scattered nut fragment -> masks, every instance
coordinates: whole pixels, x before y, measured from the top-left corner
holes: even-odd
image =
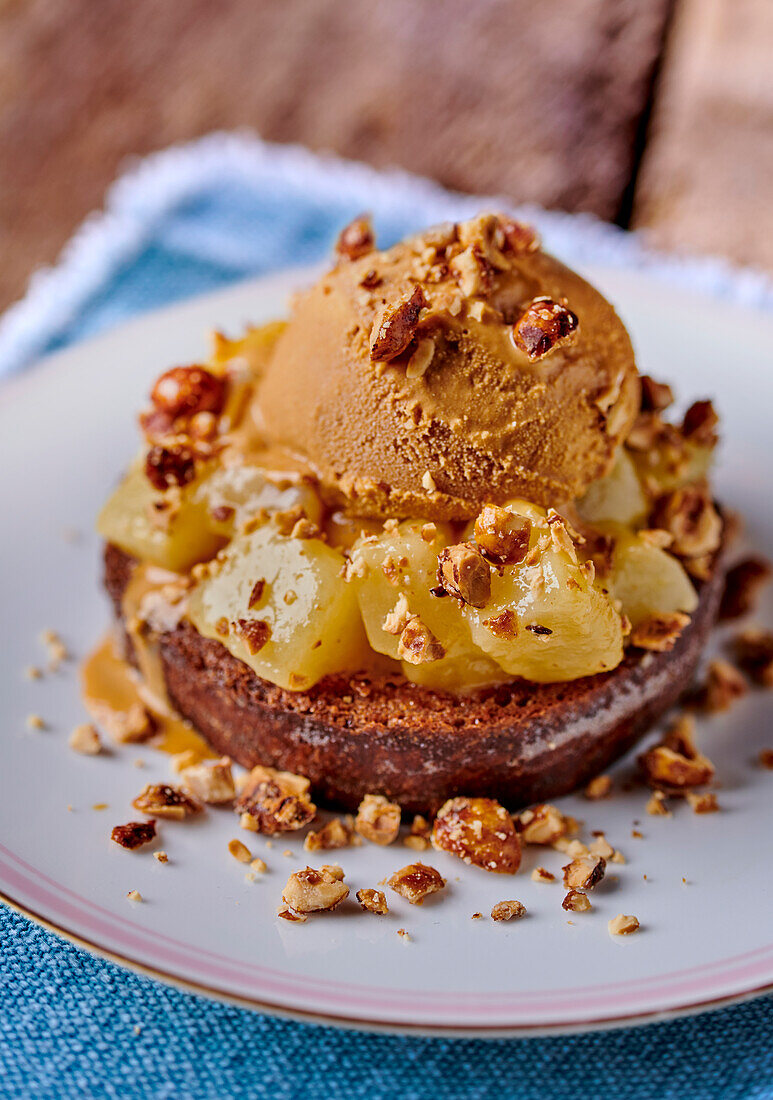
[[[144,822],[130,822],[124,825],[115,825],[111,832],[111,840],[130,851],[151,842],[156,836],[155,819]]]
[[[490,289],[493,269],[479,247],[471,245],[453,257],[449,263],[449,269],[455,278],[463,295],[468,298],[484,293]]]
[[[352,220],[341,232],[336,242],[335,249],[339,256],[352,261],[360,258],[373,250],[375,246],[375,238],[371,220],[368,215],[360,215]]]
[[[410,934],[403,927],[397,930],[398,937],[399,936],[406,942],[410,942],[411,938]]]
[[[559,348],[573,342],[576,337],[579,322],[577,316],[564,305],[548,297],[538,297],[532,301],[513,327],[513,343],[532,361],[537,361]]]
[[[714,767],[710,760],[698,751],[694,743],[694,722],[684,714],[671,725],[662,742],[639,756],[638,760],[648,783],[655,788],[679,790],[710,783],[714,775]]]
[[[424,837],[410,834],[403,839],[404,846],[415,851],[426,851],[430,846],[430,842]]]
[[[512,919],[520,919],[526,915],[526,908],[519,900],[505,900],[497,903],[493,906],[490,914],[492,919],[497,922],[508,921]]]
[[[769,563],[759,558],[747,558],[735,565],[727,572],[719,613],[720,619],[733,619],[746,615],[753,610],[759,590],[770,579],[772,570]]]
[[[630,636],[631,644],[642,649],[657,652],[666,652],[673,648],[682,632],[690,621],[690,616],[680,612],[654,614],[635,626],[632,630]]]
[[[497,563],[516,564],[524,559],[528,550],[532,524],[529,519],[492,504],[484,506],[475,521],[474,528],[475,539],[483,554]]]
[[[408,362],[406,369],[406,378],[411,379],[416,379],[422,377],[428,369],[434,356],[435,348],[435,342],[431,337],[426,337],[419,340]]]
[[[39,714],[31,713],[26,717],[26,724],[27,728],[35,730],[42,730],[46,728],[46,722]]]
[[[92,724],[84,723],[75,727],[70,735],[68,742],[70,748],[77,753],[87,755],[97,755],[102,751],[102,746],[98,731]]]
[[[416,331],[421,311],[427,304],[423,289],[418,284],[410,296],[393,306],[386,306],[374,323],[370,343],[370,356],[373,361],[389,361],[403,352],[408,346]]]
[[[709,713],[720,713],[728,710],[735,701],[747,693],[748,685],[744,676],[734,665],[723,659],[715,659],[708,664],[706,681],[703,687],[698,693],[697,700],[700,706]]]
[[[592,907],[590,900],[585,894],[576,889],[569,889],[562,902],[562,908],[567,911],[580,913],[589,911]]]
[[[589,853],[594,856],[599,856],[608,861],[614,856],[615,850],[602,833],[594,838],[589,847]]]
[[[435,848],[457,856],[469,865],[474,865],[493,872],[512,874],[517,871],[521,861],[521,844],[511,816],[502,805],[493,799],[459,797],[448,800],[438,811],[432,831],[432,842]]]
[[[178,820],[183,820],[186,816],[200,812],[202,806],[182,790],[166,784],[148,784],[138,796],[131,802],[134,808],[150,815]]]
[[[491,569],[479,549],[472,543],[466,542],[444,548],[438,556],[437,586],[444,592],[468,605],[478,608],[485,606],[491,595]]]
[[[408,900],[412,904],[421,904],[425,897],[444,888],[447,882],[435,868],[421,863],[407,865],[394,873],[387,881],[387,885],[397,893]]]
[[[585,890],[594,888],[603,879],[606,869],[606,860],[600,856],[584,856],[574,859],[563,867],[563,885],[570,889],[580,889]]]
[[[398,597],[394,607],[386,615],[381,626],[385,632],[391,635],[400,635],[405,628],[410,618],[410,614],[408,602],[405,594],[401,592]]]
[[[307,867],[290,875],[281,898],[289,909],[295,913],[304,913],[332,910],[348,897],[350,888],[343,883],[343,874],[339,875],[324,867],[319,870]]]
[[[421,483],[423,488],[429,492],[433,493],[437,492],[437,485],[430,471],[426,470],[422,476]]]
[[[143,901],[143,898],[139,891],[134,889],[129,891],[126,896],[131,902],[138,903]]]
[[[147,710],[141,703],[137,702],[130,705],[126,710],[118,711],[108,707],[94,707],[94,714],[99,723],[118,744],[144,742],[154,733],[155,729],[153,721]]]
[[[711,448],[715,446],[718,440],[716,429],[719,422],[719,418],[710,400],[701,400],[695,402],[689,407],[684,416],[681,427],[681,432],[685,439],[696,445]]]
[[[266,862],[260,857],[256,857],[251,860],[250,865],[251,869],[256,872],[261,874],[266,872],[268,869]]]
[[[671,811],[668,808],[664,792],[660,790],[654,790],[651,795],[645,807],[646,813],[651,816],[659,816],[672,817]]]
[[[646,412],[660,412],[672,404],[674,397],[670,386],[656,381],[648,375],[640,375],[641,389],[641,411]]]
[[[516,256],[530,253],[539,249],[540,245],[539,237],[536,231],[532,226],[508,217],[501,217],[500,221],[507,248]]]
[[[760,751],[758,759],[761,767],[769,770],[773,770],[773,749],[768,748]]]
[[[243,842],[236,838],[229,840],[228,847],[228,851],[238,862],[245,863],[249,863],[252,859],[252,854],[247,846]]]
[[[169,858],[167,852],[160,850],[153,853],[154,858],[161,863],[167,863]]]
[[[700,793],[691,791],[686,791],[686,799],[695,814],[701,814],[719,812],[720,808],[715,792],[704,792]]]
[[[187,445],[178,443],[167,446],[155,445],[148,450],[145,461],[145,475],[155,489],[161,492],[188,484],[195,475],[195,456],[193,450]]]
[[[306,922],[308,918],[306,914],[298,912],[288,908],[279,908],[277,915],[287,921],[301,923]]]
[[[235,789],[230,758],[224,757],[211,763],[199,763],[185,767],[181,770],[180,774],[183,785],[195,799],[206,804],[222,804],[232,802],[235,796]]]
[[[329,821],[320,829],[316,831],[309,831],[305,838],[303,847],[306,851],[331,850],[351,846],[356,839],[354,831],[354,821],[350,814],[343,819],[335,817]]]
[[[560,838],[565,836],[568,830],[566,817],[552,804],[539,804],[522,812],[515,820],[515,824],[523,841],[528,844],[550,845]]]
[[[244,641],[250,654],[255,655],[261,651],[271,638],[271,624],[264,620],[239,618],[230,624],[234,630]]]
[[[442,659],[445,655],[445,649],[435,636],[423,622],[418,615],[411,615],[399,637],[397,654],[399,658],[410,664],[418,665]]]
[[[378,890],[367,888],[369,889],[361,889],[357,892],[356,896],[363,910],[381,915],[388,913],[388,905],[384,893]]]
[[[626,935],[636,932],[640,927],[638,919],[632,915],[619,914],[608,921],[608,930],[611,935]]]
[[[399,805],[390,801],[385,797],[380,795],[366,794],[359,805],[354,825],[356,832],[370,842],[383,846],[390,844],[395,840],[399,832],[401,817],[401,810]]]
[[[734,640],[734,647],[737,659],[741,666],[758,685],[769,688],[773,686],[773,632],[756,628],[750,628],[738,634]]]
[[[556,875],[541,866],[538,866],[532,870],[531,877],[532,880],[539,883],[550,883],[555,881]]]
[[[652,525],[670,532],[673,537],[672,552],[681,557],[691,558],[714,553],[720,545],[722,530],[722,522],[706,489],[699,486],[687,486],[661,496],[656,503],[652,518]]]
[[[43,674],[42,670],[36,666],[30,665],[25,668],[24,673],[26,678],[30,680],[38,680],[42,678]]]
[[[273,834],[300,829],[311,821],[316,813],[316,807],[309,798],[310,781],[305,777],[263,766],[257,766],[251,770],[235,804],[236,811],[241,814],[243,827],[267,834]],[[249,822],[244,821],[245,814],[250,818]]]
[[[606,775],[599,775],[589,782],[584,791],[584,796],[590,800],[599,800],[608,796],[612,788],[612,780],[610,776]]]

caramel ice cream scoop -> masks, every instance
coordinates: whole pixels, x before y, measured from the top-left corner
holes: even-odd
[[[341,234],[338,264],[297,300],[290,321],[275,347],[258,394],[256,414],[271,443],[288,450],[307,465],[330,497],[361,516],[420,516],[465,519],[477,514],[482,504],[520,497],[542,505],[555,505],[577,497],[611,467],[615,449],[629,431],[639,407],[639,383],[629,336],[611,305],[587,281],[541,250],[530,228],[501,216],[484,215],[465,223],[437,227],[381,252],[373,247],[367,224],[361,221]]]

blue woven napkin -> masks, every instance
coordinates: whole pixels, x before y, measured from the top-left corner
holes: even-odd
[[[713,1013],[637,1028],[562,1037],[498,1041],[427,1039],[365,1034],[299,1024],[205,1001],[99,960],[0,906],[0,1097],[166,1098],[194,1097],[348,1098],[547,1098],[581,1095],[596,1098],[773,1098],[773,1000],[767,997]],[[26,298],[0,319],[0,373],[20,369],[32,359],[103,329],[135,313],[248,276],[324,257],[341,225],[363,210],[373,211],[381,244],[431,222],[509,203],[451,195],[431,183],[396,173],[383,174],[292,148],[275,148],[245,135],[213,135],[189,146],[168,150],[132,167],[110,192],[105,210],[85,223],[54,268],[36,275]],[[773,307],[773,288],[761,274],[735,271],[720,262],[667,259],[647,252],[635,238],[593,220],[528,210],[550,248],[572,263],[599,262],[650,269],[663,279],[713,292],[735,301]]]

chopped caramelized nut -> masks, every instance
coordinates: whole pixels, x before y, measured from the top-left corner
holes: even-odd
[[[585,797],[590,800],[599,800],[608,796],[612,788],[612,780],[610,776],[606,775],[599,775],[589,782],[584,791]]]
[[[199,763],[183,768],[180,773],[182,783],[193,797],[206,804],[222,804],[232,802],[235,796],[235,789],[230,760],[227,756],[211,763]]]
[[[519,900],[505,900],[497,903],[492,907],[491,914],[491,918],[496,922],[508,921],[512,919],[520,919],[526,915],[526,908]]]
[[[686,799],[695,814],[705,814],[719,811],[720,807],[715,792],[707,792],[699,793],[691,791],[686,791]]]
[[[316,807],[309,798],[309,781],[304,777],[262,766],[257,766],[251,770],[235,804],[235,809],[243,816],[248,815],[251,820],[247,827],[257,832],[273,834],[300,829],[311,821],[316,813]]]
[[[340,233],[335,246],[336,252],[342,257],[351,261],[358,259],[372,251],[375,246],[375,239],[371,220],[368,215],[360,215],[352,220]]]
[[[390,801],[384,796],[369,794],[364,796],[359,806],[354,824],[355,831],[372,843],[384,846],[392,843],[396,838],[399,832],[401,817],[401,810],[399,805]]]
[[[735,701],[747,693],[748,685],[744,676],[735,666],[722,659],[715,659],[709,663],[705,685],[698,693],[698,702],[708,713],[717,713],[727,711]]]
[[[562,908],[567,911],[579,913],[589,911],[592,907],[590,900],[585,894],[578,890],[574,889],[569,889],[562,902]]]
[[[696,749],[693,739],[694,724],[685,715],[674,723],[661,743],[648,750],[638,758],[648,784],[656,788],[680,790],[709,783],[714,775],[714,767],[710,760]]]
[[[532,226],[504,216],[500,221],[507,248],[516,256],[523,255],[538,250],[540,246],[540,241],[536,231]]]
[[[116,825],[111,832],[111,839],[124,848],[132,850],[151,842],[156,836],[155,819],[144,822],[130,822],[124,825]]]
[[[309,832],[304,841],[304,849],[309,851],[338,849],[351,846],[355,838],[353,820],[351,816],[347,815],[346,819],[334,818],[329,821],[319,830]]]
[[[408,835],[403,839],[403,844],[410,849],[416,851],[426,851],[430,846],[430,842],[426,837],[415,835]]]
[[[764,687],[773,687],[773,632],[754,628],[750,628],[737,635],[734,641],[734,647],[738,662],[756,683]]]
[[[167,852],[160,850],[153,853],[154,858],[161,863],[167,863],[169,858]]]
[[[101,752],[102,746],[99,734],[95,727],[91,724],[86,723],[79,725],[73,729],[68,741],[69,747],[80,754],[91,755],[96,755]]]
[[[581,889],[585,890],[594,888],[603,879],[606,868],[606,860],[600,856],[584,856],[573,860],[562,868],[563,872],[563,885],[570,889]]]
[[[636,932],[640,927],[638,919],[632,915],[620,914],[608,921],[608,930],[611,935],[626,935]]]
[[[253,585],[248,602],[248,610],[253,610],[258,607],[264,595],[266,588],[266,582],[264,578],[259,578]]]
[[[592,841],[589,846],[589,853],[594,856],[598,856],[608,861],[611,860],[615,853],[614,849],[608,842],[602,833]]]
[[[356,896],[363,910],[369,912],[381,915],[388,913],[388,905],[384,893],[376,889],[361,889],[357,892]]]
[[[653,513],[653,526],[666,530],[673,535],[672,552],[681,557],[692,558],[714,553],[720,545],[722,528],[722,522],[706,489],[698,486],[687,486],[660,497]]]
[[[473,543],[461,543],[444,548],[438,556],[437,585],[447,594],[473,607],[482,608],[490,598],[491,590],[491,569],[481,553]]]
[[[189,417],[195,414],[206,412],[218,414],[222,411],[225,397],[225,389],[223,381],[201,366],[174,367],[161,375],[157,380],[151,392],[151,399],[156,409],[174,419],[183,416]]]
[[[317,870],[307,866],[304,870],[299,870],[290,875],[281,898],[286,906],[296,914],[332,910],[348,897],[349,889],[342,880],[343,874],[339,877],[326,867]]]
[[[418,615],[412,615],[401,632],[398,643],[398,657],[411,664],[418,665],[442,659],[445,655],[445,649],[431,631],[427,628]]]
[[[490,289],[493,272],[492,266],[488,261],[479,247],[471,245],[452,258],[449,264],[449,268],[456,280],[463,295],[468,298],[483,294]]]
[[[489,619],[484,620],[484,624],[487,628],[495,637],[510,640],[515,639],[518,634],[518,629],[517,620],[515,614],[511,608],[505,608],[497,615]]]
[[[728,571],[725,580],[725,585],[718,616],[722,619],[734,619],[745,615],[752,611],[760,588],[770,580],[772,570],[769,563],[759,558],[748,558],[738,563]]]
[[[516,827],[520,833],[521,839],[528,844],[550,845],[560,838],[565,836],[568,830],[566,817],[552,804],[540,804],[522,812],[515,820]]]
[[[428,469],[423,475],[421,481],[422,487],[429,492],[433,493],[437,492],[437,485],[430,471]]]
[[[195,455],[191,448],[183,444],[172,444],[168,446],[154,445],[148,450],[145,461],[145,476],[158,491],[164,492],[171,488],[184,486],[192,480],[195,475]]]
[[[150,815],[178,820],[182,820],[188,815],[200,812],[201,808],[200,804],[192,799],[184,790],[164,784],[149,784],[143,790],[133,801],[134,808]]]
[[[411,379],[416,379],[422,377],[428,369],[434,356],[435,348],[435,343],[433,339],[428,336],[419,340],[408,362],[406,369],[406,378]]]
[[[395,872],[387,881],[387,885],[401,896],[405,898],[412,904],[421,904],[425,897],[444,888],[446,881],[435,868],[421,863],[410,864]]]
[[[238,839],[235,838],[229,841],[228,846],[229,853],[238,861],[242,863],[249,863],[252,859],[252,854],[245,844]]]
[[[653,816],[664,816],[668,817],[672,816],[666,801],[666,796],[662,790],[654,790],[649,798],[645,808],[648,815]]]
[[[384,631],[392,635],[400,635],[405,628],[410,618],[409,606],[404,593],[400,593],[394,607],[385,617],[382,626]]]
[[[670,386],[656,381],[647,375],[640,375],[641,389],[641,411],[646,412],[660,412],[673,403],[673,393]]]
[[[432,831],[432,843],[438,849],[457,856],[467,863],[493,872],[513,874],[517,871],[521,861],[521,844],[510,814],[495,799],[458,797],[448,800],[438,811]]]
[[[375,361],[388,361],[399,355],[406,349],[416,333],[421,310],[428,304],[421,286],[417,285],[410,296],[393,306],[387,306],[374,324],[370,344],[370,358]]]
[[[514,514],[504,508],[489,504],[482,509],[475,521],[474,528],[475,539],[482,553],[487,557],[499,563],[516,564],[524,559],[528,550],[531,528],[531,522],[525,517]]]
[[[702,400],[693,403],[686,412],[682,423],[681,430],[684,437],[692,443],[697,445],[712,448],[717,444],[717,435],[716,428],[720,420],[710,400]]]
[[[768,748],[760,751],[758,759],[761,766],[769,770],[773,770],[773,749]]]
[[[101,726],[105,728],[112,738],[119,743],[136,743],[145,741],[153,734],[155,729],[153,721],[147,710],[141,703],[137,702],[130,705],[128,709],[120,711],[107,707],[95,708],[95,714]]]
[[[543,883],[549,883],[555,881],[556,876],[545,868],[539,865],[538,867],[534,868],[531,874],[531,879],[536,882]]]
[[[126,894],[127,899],[134,903],[139,903],[143,901],[143,898],[139,891],[135,889],[133,889]]]
[[[576,315],[564,305],[548,297],[540,297],[533,300],[513,327],[513,342],[532,361],[538,361],[557,349],[570,343],[575,339],[579,323]]]
[[[263,649],[271,637],[271,625],[267,621],[259,620],[238,619],[231,624],[236,631],[243,639],[250,654],[255,655]]]
[[[669,614],[655,614],[645,620],[632,629],[630,636],[631,643],[635,646],[647,650],[657,652],[667,652],[673,648],[682,632],[690,621],[690,617],[684,613],[674,612]]]

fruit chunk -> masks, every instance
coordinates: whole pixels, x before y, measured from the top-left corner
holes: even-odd
[[[508,506],[532,518],[532,550],[534,557],[492,573],[491,598],[483,609],[465,607],[463,613],[469,623],[473,641],[511,675],[539,682],[569,680],[615,668],[622,658],[622,624],[607,592],[594,580],[588,568],[578,561],[567,532],[560,523],[548,522],[543,512],[517,502]]]
[[[217,467],[201,480],[192,494],[192,503],[197,507],[206,509],[207,525],[217,534],[229,539],[246,521],[265,509],[269,512],[286,511],[300,507],[311,522],[318,523],[321,517],[321,504],[318,496],[310,486],[288,474],[279,474],[249,463],[233,463]]]
[[[198,482],[194,481],[180,491],[179,502],[156,490],[146,476],[141,463],[134,463],[103,508],[97,522],[97,530],[107,540],[135,557],[174,572],[185,572],[196,563],[213,557],[224,543],[223,538],[208,525],[206,505],[194,499]]]
[[[609,579],[614,596],[621,601],[623,613],[627,615],[634,627],[656,614],[669,614],[673,612],[691,613],[697,605],[698,599],[694,588],[682,565],[673,555],[647,542],[639,535],[627,533],[618,535],[614,550],[612,570]]]
[[[615,464],[608,475],[592,483],[577,504],[578,511],[584,520],[592,524],[608,522],[615,522],[623,524],[635,524],[642,521],[647,513],[648,505],[634,464],[628,452],[621,448],[618,452]]]
[[[328,673],[365,668],[369,660],[354,588],[342,581],[343,555],[315,538],[304,539],[282,536],[274,523],[268,522],[253,532],[237,537],[218,560],[210,576],[202,580],[192,594],[189,611],[193,624],[203,635],[221,641],[233,655],[251,667],[258,675],[289,690],[305,690]],[[263,581],[257,601],[254,597],[258,581]]]

